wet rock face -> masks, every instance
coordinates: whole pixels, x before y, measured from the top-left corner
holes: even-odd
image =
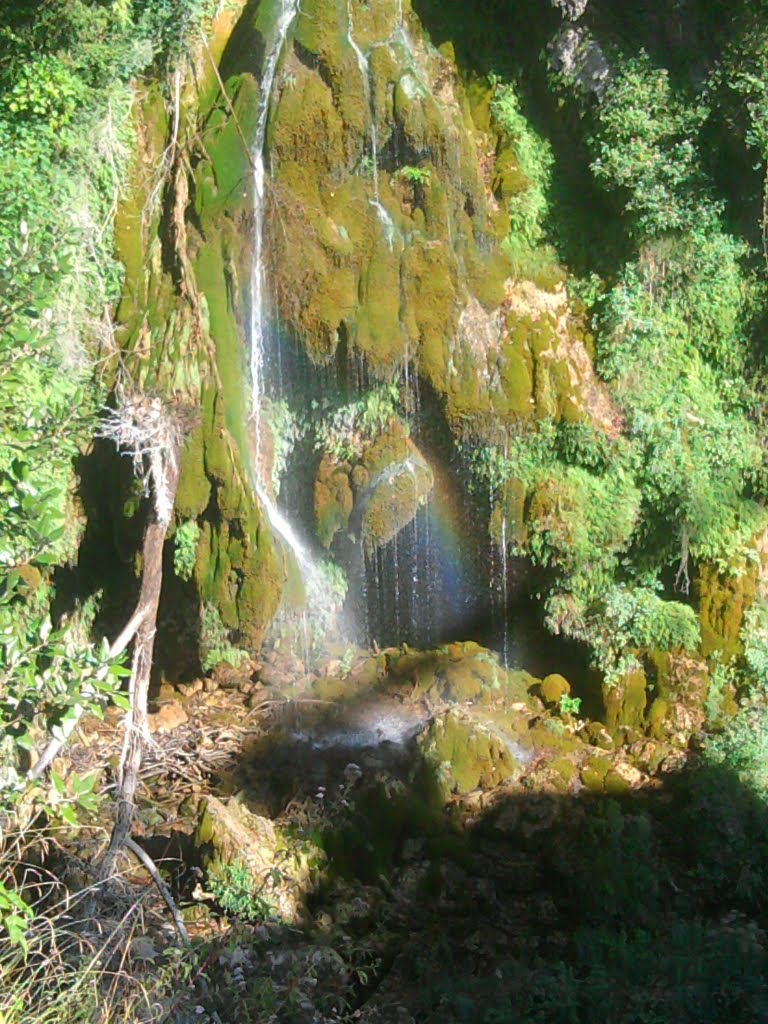
[[[271,169],[268,248],[279,313],[314,360],[327,363],[340,344],[362,356],[373,373],[382,376],[407,361],[443,396],[449,421],[488,427],[499,418],[511,423],[541,415],[576,418],[591,414],[577,394],[584,371],[562,340],[572,333],[567,317],[520,332],[521,314],[510,291],[511,264],[503,244],[510,230],[509,202],[530,186],[519,166],[512,142],[487,114],[492,86],[467,88],[458,71],[449,45],[438,51],[429,45],[408,0],[308,0],[300,9],[275,88],[267,142]]]
[[[548,46],[549,58],[553,70],[583,91],[601,98],[610,79],[611,70],[602,48],[598,42],[585,27],[570,25],[562,28],[553,41]]]
[[[360,540],[367,554],[385,544],[410,523],[427,500],[434,484],[433,472],[419,450],[406,434],[402,424],[394,419],[375,440],[365,445],[355,461],[340,461],[336,456],[325,456],[320,462],[314,483],[314,506],[317,535],[322,545],[329,547],[338,531],[347,531],[356,539]]]
[[[589,0],[551,0],[554,6],[559,9],[563,17],[570,21],[576,21],[584,14],[589,4]]]

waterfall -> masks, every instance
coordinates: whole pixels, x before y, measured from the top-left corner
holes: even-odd
[[[265,144],[271,94],[279,59],[292,24],[298,12],[299,0],[282,0],[273,46],[267,56],[262,77],[255,138],[252,152],[253,172],[253,215],[254,219],[253,262],[251,277],[250,359],[252,397],[251,414],[255,432],[257,490],[263,491],[261,460],[261,406],[264,395],[264,370],[266,319],[265,298],[265,272],[263,256],[264,228]]]
[[[385,235],[389,248],[393,247],[395,234],[395,226],[391,216],[380,201],[379,186],[378,155],[378,135],[375,111],[373,107],[373,99],[370,84],[370,70],[368,58],[357,42],[354,35],[354,22],[352,6],[353,0],[347,0],[348,32],[347,38],[350,46],[355,54],[363,83],[365,97],[371,120],[371,127],[370,132],[371,142],[372,169],[374,192],[374,197],[370,202],[375,209],[385,231]]]
[[[334,600],[329,593],[322,573],[309,548],[302,540],[286,513],[282,512],[271,495],[262,464],[261,441],[261,411],[266,389],[265,370],[267,345],[269,341],[269,317],[264,256],[265,183],[266,179],[265,147],[270,101],[279,60],[292,25],[299,11],[299,0],[282,0],[273,44],[264,63],[253,151],[253,266],[251,278],[250,355],[251,393],[251,419],[255,435],[254,489],[267,515],[271,530],[291,552],[301,574],[310,613],[319,620],[327,622],[332,612]],[[310,648],[310,624],[305,610],[300,613],[300,628],[303,660],[306,664]]]

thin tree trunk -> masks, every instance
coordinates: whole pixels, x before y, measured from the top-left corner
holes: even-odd
[[[129,837],[135,810],[134,798],[138,783],[144,743],[148,737],[147,724],[147,707],[159,602],[161,592],[163,549],[169,523],[168,514],[159,514],[157,504],[145,530],[143,542],[143,568],[140,595],[133,619],[140,618],[135,636],[129,693],[130,707],[126,716],[125,737],[118,775],[116,818],[109,846],[101,868],[101,876],[104,880],[114,874],[117,858]],[[179,475],[179,451],[175,446],[163,458],[164,507],[173,506]],[[161,489],[159,480],[153,480],[156,492]]]

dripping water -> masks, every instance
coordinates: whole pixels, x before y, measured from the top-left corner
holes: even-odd
[[[267,284],[264,251],[265,191],[266,178],[265,147],[270,101],[280,57],[299,9],[299,0],[282,0],[276,27],[275,39],[264,64],[252,157],[253,169],[253,267],[251,277],[250,344],[251,418],[255,439],[254,488],[265,511],[272,531],[293,555],[304,584],[307,603],[310,610],[320,609],[328,615],[328,597],[324,580],[311,551],[301,538],[287,514],[278,507],[265,476],[261,449],[262,405],[266,390],[266,369],[267,347],[272,339],[267,304]],[[302,653],[306,664],[310,647],[310,621],[305,607],[299,615]],[[282,377],[280,342],[275,336],[276,357]]]
[[[354,34],[353,0],[347,0],[348,32],[347,38],[356,58],[363,83],[364,93],[370,117],[370,136],[372,167],[374,198],[370,202],[376,211],[385,232],[385,236],[389,249],[393,247],[395,235],[395,225],[390,215],[380,200],[379,184],[378,133],[377,124],[370,81],[370,69],[368,57],[356,41]]]
[[[299,0],[282,0],[275,40],[266,60],[262,77],[255,138],[252,153],[253,175],[253,260],[251,278],[250,355],[251,386],[252,390],[251,415],[255,433],[256,455],[256,479],[262,490],[261,443],[261,406],[265,391],[264,374],[267,312],[266,305],[266,278],[263,255],[264,237],[265,144],[270,100],[278,63],[291,26],[298,12]]]

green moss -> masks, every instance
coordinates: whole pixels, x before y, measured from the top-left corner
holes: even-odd
[[[431,246],[417,243],[406,251],[403,263],[403,278],[405,297],[403,320],[413,352],[418,350],[421,371],[439,392],[446,393],[450,381],[447,342],[456,335],[459,317],[456,295],[457,289],[451,257],[447,248],[440,243]]]
[[[453,792],[466,793],[479,787],[490,788],[519,774],[520,767],[508,750],[506,744],[481,725],[452,710],[433,721],[427,733],[420,739],[423,755],[428,764],[432,765],[438,789],[446,801]]]
[[[354,498],[350,482],[350,471],[348,466],[335,463],[331,458],[325,458],[320,465],[314,486],[314,507],[317,538],[323,546],[329,547],[336,533],[347,528],[354,504]]]
[[[633,732],[642,728],[647,699],[645,674],[641,669],[629,673],[621,680],[612,685],[603,687],[603,696],[607,713],[606,724],[612,735],[619,740],[626,731]]]
[[[619,773],[614,770],[610,770],[606,775],[604,781],[604,791],[611,796],[621,796],[629,792],[631,787],[628,781]]]
[[[550,761],[548,767],[556,773],[563,782],[566,789],[570,787],[576,779],[579,773],[575,764],[567,758],[559,757]]]
[[[184,519],[195,519],[203,513],[209,504],[211,492],[211,485],[205,471],[203,429],[202,425],[198,425],[187,438],[181,454],[179,483],[177,489],[175,507],[179,516]]]
[[[199,249],[194,265],[198,285],[205,303],[211,337],[215,345],[217,370],[221,387],[218,409],[223,414],[224,424],[243,460],[247,459],[248,446],[245,437],[246,409],[243,383],[247,378],[243,347],[240,340],[236,313],[233,303],[233,294],[227,272],[228,260],[223,237],[215,235]],[[217,459],[219,479],[226,475]],[[206,464],[210,457],[206,446]]]
[[[594,793],[601,793],[605,792],[605,782],[611,766],[610,761],[606,758],[592,757],[582,766],[580,774],[582,783],[589,792]]]
[[[476,670],[476,665],[473,659],[467,659],[460,662],[449,664],[440,672],[445,683],[442,698],[458,702],[473,701],[480,697],[485,687],[485,681]]]
[[[360,278],[360,306],[355,337],[356,347],[365,354],[371,367],[382,372],[389,370],[396,364],[402,361],[405,351],[405,340],[400,321],[400,244],[388,245],[384,237],[380,237]]]
[[[742,649],[740,634],[744,614],[755,600],[757,589],[757,567],[750,565],[738,565],[733,567],[733,571],[721,573],[714,565],[704,565],[699,570],[695,584],[695,590],[698,601],[702,656],[707,657],[715,651],[720,651],[727,657],[739,656]]]
[[[259,88],[253,76],[247,73],[231,79],[224,84],[236,115],[237,123],[231,116],[223,100],[209,115],[206,124],[205,148],[208,159],[198,166],[195,177],[196,210],[205,225],[217,211],[225,209],[230,216],[235,209],[246,207],[250,204],[252,191],[251,183],[252,173],[251,156],[244,141],[254,138],[258,113]]]
[[[653,738],[659,740],[665,740],[667,733],[666,726],[666,722],[669,712],[669,706],[667,701],[663,698],[657,697],[652,703],[647,716],[647,727],[649,735]]]
[[[390,541],[414,518],[433,486],[433,477],[430,468],[422,465],[414,468],[412,472],[401,470],[392,478],[380,483],[366,501],[362,519],[362,538],[364,547],[369,551]]]
[[[571,691],[570,683],[561,675],[557,674],[551,674],[544,678],[540,686],[540,694],[541,698],[548,707],[559,707],[562,696],[569,696]]]
[[[283,162],[297,162],[306,165],[308,157],[314,174],[331,174],[345,163],[343,122],[335,107],[332,91],[318,74],[294,59],[289,65],[290,78],[280,93],[279,100],[270,120],[268,143],[270,155],[277,165]]]

